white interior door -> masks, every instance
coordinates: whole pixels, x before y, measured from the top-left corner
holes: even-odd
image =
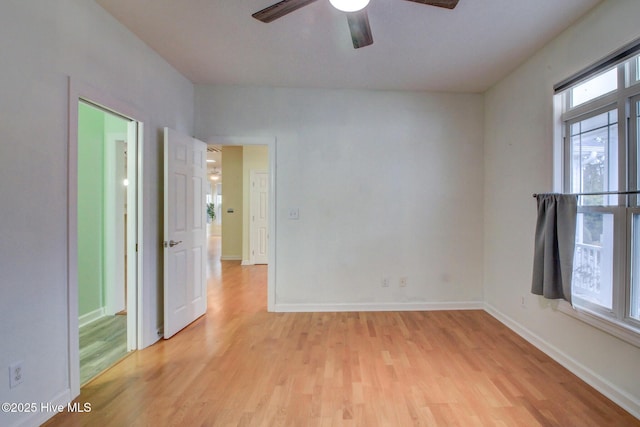
[[[250,261],[254,264],[268,264],[268,230],[269,226],[268,217],[268,195],[269,181],[267,172],[251,171],[250,177]]]
[[[206,312],[206,233],[205,200],[206,165],[206,143],[177,132],[165,127],[164,134],[164,312],[164,339],[169,338]]]

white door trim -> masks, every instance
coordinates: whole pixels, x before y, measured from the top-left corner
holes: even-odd
[[[68,77],[68,127],[67,166],[68,170],[67,183],[67,269],[68,351],[68,363],[69,391],[71,400],[80,394],[80,376],[78,299],[77,262],[78,251],[77,244],[77,219],[78,139],[78,103],[83,100],[138,122],[140,128],[147,122],[142,114],[128,104],[76,78]],[[138,243],[137,262],[137,284],[135,294],[135,300],[129,309],[136,325],[137,346],[141,348],[142,336],[143,301],[142,296],[142,261],[143,257],[142,248],[142,183],[142,149],[144,144],[142,138],[142,128],[140,130],[136,153],[137,157],[137,203],[138,207],[136,239]]]
[[[277,141],[276,137],[249,137],[227,136],[214,136],[201,139],[209,144],[216,145],[242,146],[245,145],[266,145],[268,148],[268,155],[269,167],[268,171],[269,177],[269,230],[268,265],[267,292],[267,309],[271,312],[275,311],[276,299],[276,230],[277,226],[276,215],[276,183],[277,165],[276,161],[277,147]]]

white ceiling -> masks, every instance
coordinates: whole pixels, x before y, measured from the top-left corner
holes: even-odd
[[[222,157],[221,146],[217,145],[209,145],[207,148],[207,156],[206,154],[207,162],[207,172],[210,176],[213,175],[220,175],[222,168]],[[221,178],[221,176],[218,177]]]
[[[256,20],[250,15],[278,1],[276,0],[95,0],[195,84],[230,84],[321,88],[471,92],[483,92],[568,26],[597,4],[601,0],[460,0],[456,9],[450,10],[402,0],[372,0],[367,9],[374,40],[374,45],[356,50],[352,47],[346,17],[330,5],[328,0],[320,0],[268,24]]]

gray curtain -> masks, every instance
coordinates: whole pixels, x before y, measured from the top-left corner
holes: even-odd
[[[577,196],[573,195],[551,194],[536,194],[538,213],[535,240],[532,289],[531,292],[549,299],[564,299],[571,302],[571,283],[575,243],[577,208]]]

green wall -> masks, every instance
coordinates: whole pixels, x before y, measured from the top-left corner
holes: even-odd
[[[78,282],[79,316],[92,312],[103,306],[103,297],[102,293],[103,275],[102,265],[103,255],[103,210],[104,190],[103,186],[104,166],[103,156],[104,150],[105,121],[104,112],[80,102],[78,114],[78,230]]]
[[[105,255],[104,251],[105,171],[105,135],[116,133],[126,136],[127,130],[127,120],[83,103],[79,103],[78,118],[78,269],[78,284],[79,316],[94,312],[104,306],[105,297],[104,293],[105,283],[104,261]]]

